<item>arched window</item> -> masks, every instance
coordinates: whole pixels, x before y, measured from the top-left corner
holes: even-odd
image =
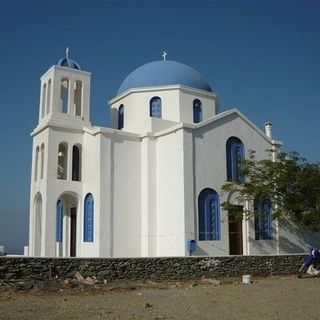
[[[198,123],[202,121],[202,104],[200,100],[199,99],[195,99],[193,102],[193,121],[194,123]]]
[[[34,180],[37,181],[38,177],[38,171],[39,155],[39,146],[37,146],[36,149],[35,157],[34,172]]]
[[[242,165],[241,160],[245,159],[244,158],[244,146],[242,142],[239,138],[235,137],[231,137],[227,140],[226,147],[226,151],[227,173],[227,180],[230,181],[240,181],[244,178],[241,177],[241,169]]]
[[[63,204],[61,200],[60,199],[57,203],[56,212],[56,242],[62,242],[63,236],[63,210],[64,212]]]
[[[61,112],[63,113],[67,113],[68,111],[69,92],[69,81],[67,78],[63,78],[61,81],[60,91],[61,107]]]
[[[34,233],[33,237],[34,241],[34,255],[37,256],[41,256],[42,232],[42,197],[40,193],[39,193],[35,196],[34,205]]]
[[[68,159],[67,150],[67,145],[63,143],[61,143],[59,144],[58,155],[58,159],[57,178],[60,179],[67,179],[67,157]]]
[[[81,179],[81,152],[79,147],[75,145],[74,144],[72,151],[72,180],[75,181],[80,181]]]
[[[40,179],[42,179],[44,174],[44,144],[42,144],[41,146],[41,150],[40,152],[41,156],[40,173]]]
[[[76,116],[81,116],[82,102],[82,82],[78,80],[74,82],[74,111]]]
[[[51,79],[49,79],[48,84],[47,98],[46,109],[46,114],[49,114],[50,109],[51,97]]]
[[[123,128],[124,124],[124,106],[121,104],[118,111],[118,129],[121,130]]]
[[[269,240],[273,239],[272,216],[272,203],[270,199],[269,198],[265,198],[263,199],[258,199],[254,201],[255,213],[255,240]]]
[[[220,206],[219,197],[218,193],[214,190],[210,188],[205,188],[207,189],[202,190],[198,198],[199,227],[199,240],[221,240],[220,229]]]
[[[94,201],[93,197],[91,193],[90,193],[85,196],[84,210],[84,242],[93,242],[94,221]]]
[[[44,85],[43,83],[42,95],[41,110],[41,118],[43,118],[45,114],[46,100],[46,92],[47,87],[46,82]]]
[[[161,98],[159,97],[153,97],[150,101],[150,116],[152,117],[161,118],[162,116],[162,105]]]

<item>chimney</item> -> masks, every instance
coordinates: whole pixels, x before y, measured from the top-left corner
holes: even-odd
[[[270,122],[266,122],[268,123],[265,123],[265,133],[271,140],[272,138],[272,124]]]

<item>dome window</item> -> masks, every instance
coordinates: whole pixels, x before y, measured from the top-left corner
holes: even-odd
[[[124,124],[124,106],[121,104],[118,111],[118,129],[121,130],[123,128]]]
[[[202,121],[202,104],[200,100],[199,99],[195,99],[193,102],[193,121],[194,123],[198,123]]]
[[[162,116],[162,102],[160,97],[153,97],[150,101],[150,117],[161,118]]]

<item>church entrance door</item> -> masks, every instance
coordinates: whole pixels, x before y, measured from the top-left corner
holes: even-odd
[[[76,238],[77,214],[77,209],[76,207],[72,207],[70,211],[71,215],[70,234],[70,257],[75,257],[76,255]]]
[[[241,206],[234,206],[234,212],[229,212],[229,254],[232,255],[242,255],[243,253],[243,240],[242,223],[242,219],[237,219],[233,217],[238,216],[239,212],[243,213],[243,207]],[[241,213],[240,216],[242,216]]]

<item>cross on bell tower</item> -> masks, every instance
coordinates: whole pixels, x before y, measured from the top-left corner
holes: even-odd
[[[164,61],[168,60],[166,59],[167,55],[167,53],[165,50],[162,55],[163,59],[163,61]]]

